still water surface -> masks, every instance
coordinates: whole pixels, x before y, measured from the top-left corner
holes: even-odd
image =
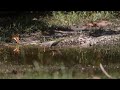
[[[107,79],[108,78],[103,72],[100,67],[100,63],[101,63],[106,71],[112,76],[116,78],[120,78],[120,64],[119,59],[120,61],[120,55],[119,50],[120,50],[119,46],[117,47],[111,46],[110,48],[109,46],[103,47],[92,47],[88,49],[85,48],[83,49],[77,47],[75,48],[61,48],[63,49],[57,48],[43,48],[39,46],[33,46],[35,45],[27,46],[16,46],[12,45],[14,46],[8,46],[0,47],[0,72],[0,77],[3,78],[13,78],[12,74],[13,76],[14,74],[14,78],[31,78],[52,79],[80,79],[103,78]]]

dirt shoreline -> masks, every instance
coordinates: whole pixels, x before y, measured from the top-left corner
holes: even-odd
[[[109,25],[107,25],[104,20],[104,23],[102,20],[102,23],[98,22],[100,23],[95,23],[91,24],[90,23],[85,26],[77,27],[73,26],[69,29],[63,30],[59,28],[60,29],[52,29],[53,34],[50,34],[51,32],[48,34],[42,35],[41,32],[37,32],[29,34],[23,34],[19,37],[21,37],[20,41],[20,45],[39,45],[45,47],[54,47],[52,46],[61,47],[71,47],[76,46],[85,47],[89,47],[95,45],[106,45],[115,44],[119,44],[120,38],[120,26],[118,22],[117,23],[113,23],[109,22],[107,22],[111,24]],[[14,43],[6,43],[4,41],[2,45],[7,45],[16,44]],[[97,25],[105,25],[103,26],[96,26]],[[50,31],[52,30],[47,30]],[[95,26],[93,25],[95,24]],[[90,26],[91,25],[93,26]]]

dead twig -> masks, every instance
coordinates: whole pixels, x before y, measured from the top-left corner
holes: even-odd
[[[115,79],[107,73],[101,63],[100,62],[100,67],[102,71],[108,78],[113,79]]]

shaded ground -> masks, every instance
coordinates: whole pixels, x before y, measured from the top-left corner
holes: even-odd
[[[0,32],[1,36],[0,38],[5,36],[3,34],[3,33],[7,33],[5,35],[6,37],[9,31],[10,34],[14,31],[18,32],[19,30],[20,32],[20,44],[32,44],[46,46],[56,46],[60,47],[69,46],[80,46],[86,47],[91,46],[95,44],[105,43],[110,44],[111,44],[112,41],[116,43],[120,42],[119,41],[120,27],[120,20],[116,19],[108,21],[100,21],[87,23],[83,25],[82,24],[78,26],[76,25],[74,25],[70,27],[64,28],[66,27],[51,26],[53,27],[47,27],[47,24],[43,21],[41,20],[37,21],[37,18],[36,19],[31,16],[30,15],[30,19],[26,21],[23,19],[27,16],[25,15],[22,16],[24,17],[18,18],[18,22],[16,20],[16,23],[21,23],[26,27],[27,25],[28,27],[34,25],[32,26],[34,27],[27,28],[28,29],[28,32],[26,34],[24,30],[25,28],[20,27],[16,30],[12,29],[16,27],[13,26],[15,25],[11,26],[10,30],[6,29],[8,31],[4,32]],[[12,22],[16,19],[11,18],[11,19],[0,20],[1,24],[1,25],[7,22],[10,23],[12,20]],[[8,38],[7,40],[4,40],[2,41],[11,42],[11,39]],[[38,26],[43,26],[41,31],[41,27]],[[36,26],[34,26],[35,25],[37,25],[37,29]],[[1,29],[0,27],[1,31],[4,31]],[[36,15],[34,16],[38,17]],[[9,21],[4,21],[7,20]],[[8,25],[7,23],[6,26]],[[9,38],[9,35],[8,36]]]
[[[56,46],[60,47],[69,46],[79,46],[88,47],[97,44],[110,44],[114,43],[115,44],[119,44],[120,29],[119,20],[112,20],[111,22],[109,21],[105,21],[89,23],[85,25],[81,26],[71,26],[70,28],[58,27],[55,26],[50,28],[43,33],[41,32],[36,32],[28,34],[22,34],[21,37],[21,44],[32,44],[46,46],[50,47],[51,46]]]

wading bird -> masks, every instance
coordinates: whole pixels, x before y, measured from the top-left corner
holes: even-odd
[[[18,45],[20,42],[19,34],[12,34],[12,40],[14,40]]]
[[[19,53],[20,49],[19,51],[19,46],[18,46],[20,42],[19,35],[20,34],[12,34],[12,40],[13,40],[17,43],[16,48],[12,51],[15,53]]]

